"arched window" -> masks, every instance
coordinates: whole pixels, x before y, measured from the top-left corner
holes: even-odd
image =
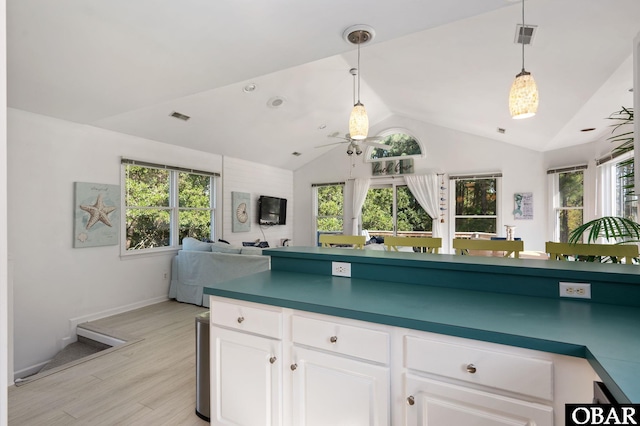
[[[394,130],[386,132],[381,135],[384,139],[377,143],[386,145],[390,148],[386,149],[370,147],[367,153],[367,157],[368,161],[375,161],[383,159],[388,159],[411,156],[423,156],[421,145],[415,137],[402,131]]]

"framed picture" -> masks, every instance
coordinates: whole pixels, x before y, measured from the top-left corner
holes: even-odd
[[[513,213],[516,220],[533,220],[533,195],[530,191],[525,193],[514,193],[514,209]]]
[[[232,192],[232,232],[246,232],[250,231],[251,223],[250,194],[242,192]]]
[[[94,183],[74,182],[74,232],[73,247],[76,248],[115,245],[119,244],[120,206],[120,186]]]

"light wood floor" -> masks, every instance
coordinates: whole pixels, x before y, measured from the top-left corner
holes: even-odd
[[[118,349],[111,349],[91,359],[20,385],[9,387],[9,426],[57,425],[209,425],[195,414],[195,317],[208,309],[172,301],[168,301],[89,323],[97,329],[110,329],[121,335],[132,336],[136,341]]]

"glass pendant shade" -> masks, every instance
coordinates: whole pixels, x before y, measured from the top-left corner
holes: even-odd
[[[538,106],[538,90],[535,81],[530,73],[523,69],[522,72],[517,75],[512,85],[509,96],[509,107],[512,118],[517,119],[521,119],[531,117],[536,114]]]
[[[363,104],[358,101],[354,106],[349,119],[349,130],[350,138],[356,140],[362,140],[367,138],[369,125],[368,117],[365,108]]]

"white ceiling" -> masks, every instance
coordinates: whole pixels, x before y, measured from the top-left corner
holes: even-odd
[[[610,132],[605,117],[622,106],[632,106],[632,40],[640,31],[640,0],[526,0],[525,24],[538,26],[533,45],[525,47],[525,65],[537,81],[540,93],[539,114],[527,120],[511,120],[506,106],[510,85],[521,68],[521,45],[514,43],[517,24],[521,22],[521,4],[516,0],[334,0],[312,1],[288,0],[7,0],[8,103],[11,107],[146,138],[294,170],[331,148],[313,148],[336,140],[326,137],[333,132],[346,133],[349,113],[353,102],[353,81],[348,69],[356,66],[356,48],[343,39],[343,31],[354,24],[367,24],[375,29],[375,39],[361,48],[361,99],[367,109],[372,126],[395,114],[541,151],[545,151],[592,141]],[[187,123],[168,116],[174,110],[192,117]],[[267,105],[277,95],[285,100],[278,109]],[[251,82],[258,88],[249,94],[241,89]],[[596,131],[585,133],[579,129],[595,127]],[[498,126],[507,130],[499,135]]]

